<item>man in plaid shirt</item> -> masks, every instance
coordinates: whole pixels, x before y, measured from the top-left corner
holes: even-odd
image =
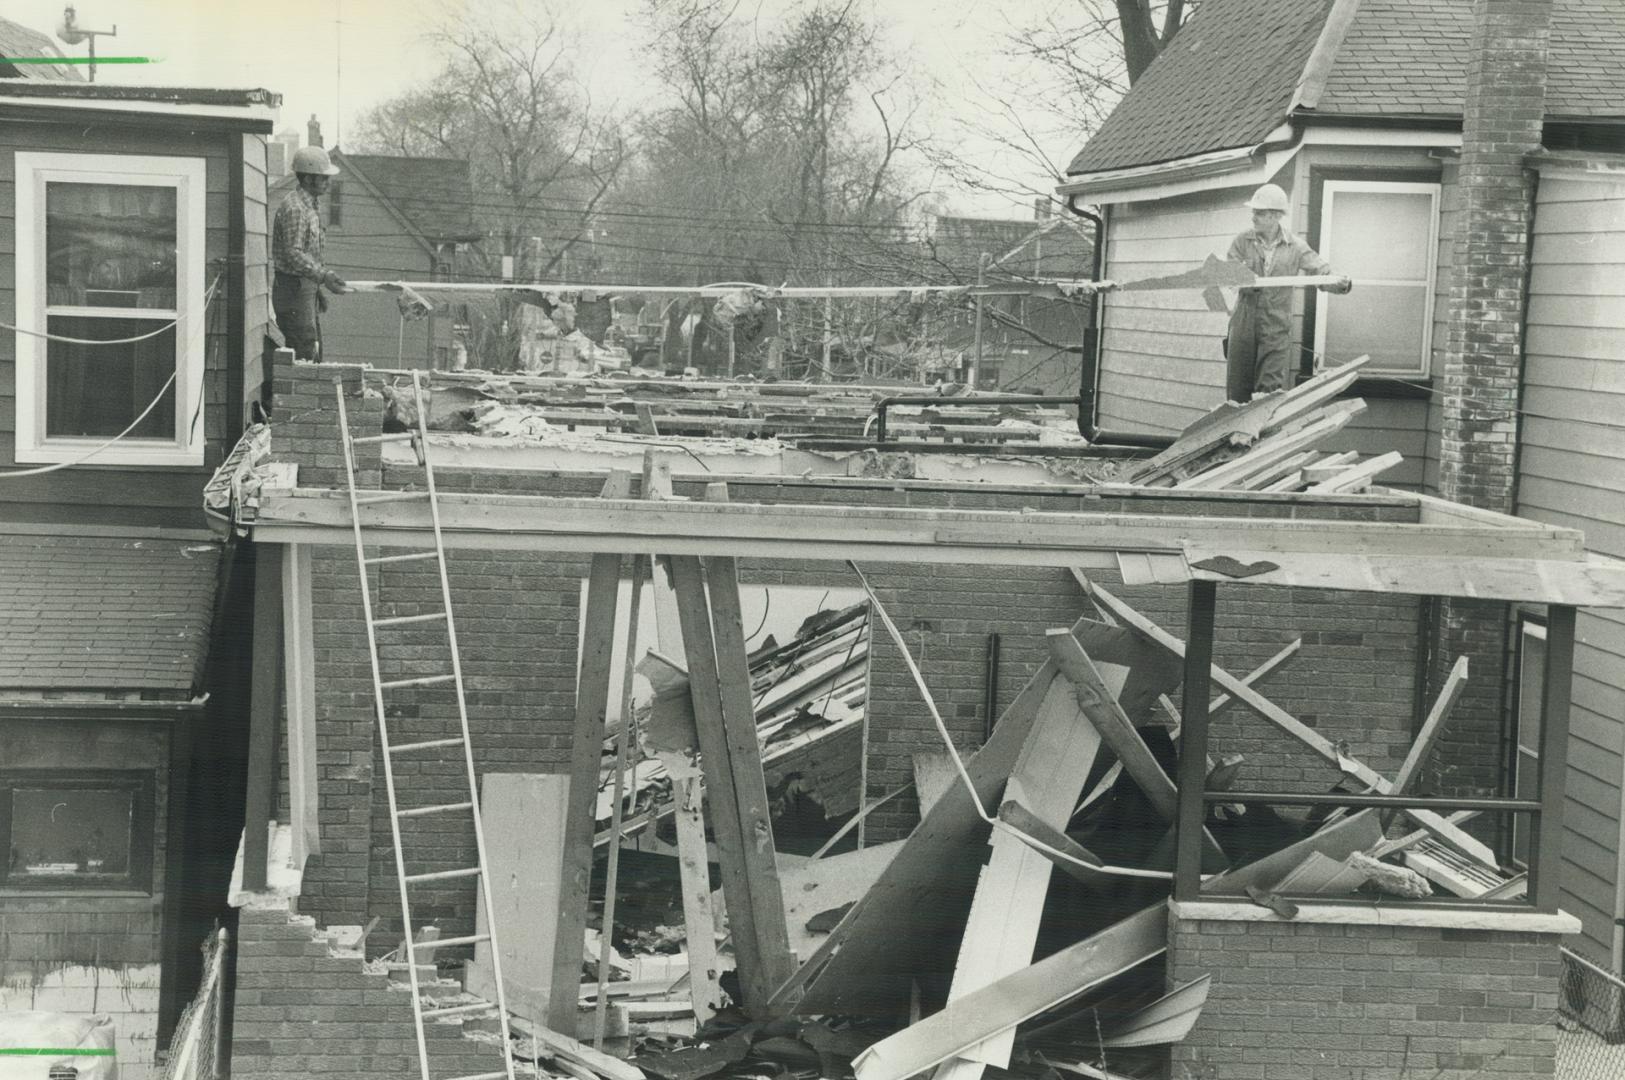
[[[276,210],[272,231],[272,251],[275,274],[272,295],[273,310],[287,343],[301,359],[320,360],[320,335],[319,314],[328,308],[323,286],[335,293],[347,292],[347,283],[322,263],[324,232],[319,202],[339,168],[333,166],[323,147],[303,147],[295,153],[292,164],[298,183]]]

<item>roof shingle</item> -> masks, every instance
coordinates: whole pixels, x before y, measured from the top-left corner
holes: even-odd
[[[1333,0],[1219,0],[1200,7],[1068,166],[1069,175],[1158,163],[1216,150],[1256,144],[1283,118]]]
[[[169,540],[58,535],[0,534],[0,595],[6,596],[6,618],[0,621],[0,689],[149,691],[196,692],[206,663],[220,545]]]

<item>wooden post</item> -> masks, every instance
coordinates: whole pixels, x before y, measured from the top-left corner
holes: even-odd
[[[1533,871],[1532,896],[1535,908],[1545,913],[1558,911],[1562,882],[1561,851],[1573,668],[1576,610],[1573,606],[1553,605],[1548,607],[1542,708],[1538,790],[1542,807],[1534,834],[1529,863]]]
[[[311,550],[308,545],[289,545],[283,554],[281,572],[284,672],[284,688],[287,717],[292,850],[296,868],[301,867],[309,854],[320,853],[318,772],[316,748],[313,607]]]
[[[281,621],[281,546],[271,544],[256,544],[248,771],[243,849],[243,887],[250,892],[267,888],[268,830],[275,802],[279,771],[275,751],[280,714],[279,677],[282,644]]]
[[[571,762],[552,976],[548,1006],[548,1027],[572,1037],[576,1037],[580,974],[594,850],[595,814],[609,691],[620,574],[620,555],[599,554],[592,557],[586,600],[571,749]],[[600,495],[605,498],[625,498],[631,493],[630,473],[618,470],[610,475]]]
[[[1205,806],[1203,801],[1208,751],[1209,717],[1209,686],[1216,601],[1216,584],[1193,579],[1188,588],[1187,644],[1185,648],[1178,797],[1178,809],[1174,893],[1175,900],[1195,900],[1199,891]]]
[[[791,976],[795,965],[789,946],[782,890],[778,874],[767,793],[754,708],[738,586],[736,561],[730,557],[702,558],[708,584],[728,761],[745,845],[741,854],[749,877],[759,968],[752,978],[742,972],[742,985],[757,984],[755,994],[747,991],[746,996],[764,1007],[775,989]],[[708,759],[712,753],[704,746],[702,729],[702,758]]]

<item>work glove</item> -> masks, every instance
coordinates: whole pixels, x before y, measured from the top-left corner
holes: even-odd
[[[343,293],[348,291],[348,286],[346,281],[333,271],[328,271],[325,275],[322,282],[327,288],[335,293]]]
[[[327,294],[318,289],[316,296],[316,304],[319,313],[325,314],[329,308],[329,303]]]
[[[1343,276],[1336,285],[1332,286],[1331,292],[1339,294],[1348,294],[1352,289],[1353,283],[1350,277]]]

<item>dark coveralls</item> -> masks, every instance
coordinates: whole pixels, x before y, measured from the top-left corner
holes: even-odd
[[[320,290],[329,273],[321,261],[325,236],[318,197],[297,185],[277,208],[272,231],[272,250],[275,273],[272,292],[273,311],[287,344],[301,359],[319,360],[320,336],[319,311],[325,309],[325,300]]]
[[[1231,401],[1247,402],[1253,395],[1290,387],[1298,364],[1291,338],[1293,288],[1240,289],[1230,320],[1227,343],[1227,396]],[[1245,264],[1257,277],[1331,274],[1331,265],[1302,240],[1282,227],[1274,243],[1266,242],[1251,228],[1238,235],[1230,246],[1226,260]]]

